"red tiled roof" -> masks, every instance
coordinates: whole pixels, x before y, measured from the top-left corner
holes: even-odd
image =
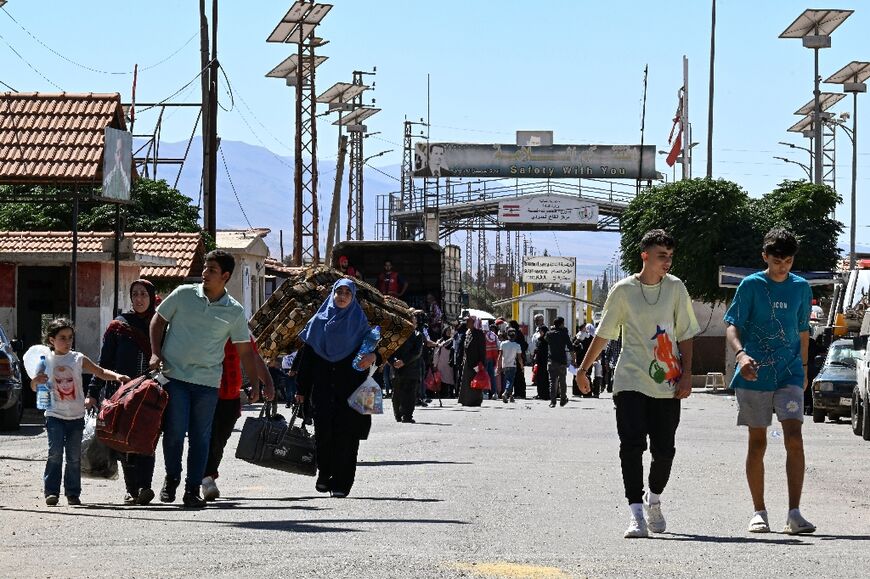
[[[283,277],[287,277],[299,274],[306,269],[303,267],[299,267],[287,266],[277,259],[270,257],[266,257],[264,260],[264,265],[268,274],[276,274]]]
[[[0,93],[0,184],[41,184],[99,183],[102,178],[104,131],[107,126],[126,130],[120,94],[70,93],[7,93]]]
[[[205,248],[200,233],[174,233],[130,232],[123,235],[133,240],[133,249],[135,253],[176,259],[177,266],[143,266],[141,272],[142,277],[160,279],[200,276]],[[0,253],[68,253],[72,251],[72,232],[20,232],[0,231]],[[103,252],[102,241],[113,238],[113,232],[80,232],[78,238],[78,252],[83,253]]]

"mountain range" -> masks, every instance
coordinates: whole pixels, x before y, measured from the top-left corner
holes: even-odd
[[[280,257],[279,231],[283,231],[285,255],[292,252],[292,228],[293,158],[279,155],[264,147],[237,141],[222,140],[218,160],[217,191],[217,225],[219,229],[245,229],[249,227],[271,229],[266,241],[274,258]],[[569,233],[539,232],[529,234],[530,241],[539,255],[546,249],[548,255],[576,256],[578,280],[593,279],[602,275],[619,247],[619,233],[582,231]],[[366,166],[364,170],[364,239],[374,239],[377,220],[377,196],[400,190],[400,165],[388,165],[376,169]],[[177,188],[196,203],[201,195],[200,183],[202,151],[201,141],[198,136],[192,143],[181,173],[172,164],[159,167],[158,176],[173,185],[178,175]],[[336,171],[335,160],[318,161],[319,176],[320,238],[324,242]],[[160,143],[160,157],[177,158],[185,157],[186,142]],[[347,164],[343,177],[341,212],[341,232],[343,238],[346,224]],[[465,234],[454,234],[451,241],[465,250]],[[489,253],[494,255],[494,237],[490,234]]]

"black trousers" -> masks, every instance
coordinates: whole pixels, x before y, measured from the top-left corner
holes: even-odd
[[[617,429],[620,441],[620,460],[626,498],[630,504],[642,503],[643,497],[643,454],[647,449],[647,437],[652,458],[649,476],[649,491],[658,494],[662,493],[668,481],[675,453],[675,435],[680,419],[680,400],[672,398],[666,399],[653,398],[639,392],[623,391],[615,395]]]
[[[226,445],[231,435],[241,411],[241,404],[240,399],[219,399],[216,406],[213,422],[207,463],[204,476],[218,479],[220,465]]]
[[[317,483],[327,484],[330,490],[349,494],[354,482],[360,439],[348,432],[347,428],[335,424],[335,417],[329,415],[314,419],[315,431],[316,458],[318,470]]]
[[[155,467],[155,456],[130,453],[118,453],[127,492],[133,496],[138,494],[139,489],[144,489],[151,488],[154,469]]]
[[[395,417],[398,421],[403,419],[408,420],[412,419],[420,385],[420,368],[418,366],[394,370],[391,380],[393,390],[392,399],[392,403]]]

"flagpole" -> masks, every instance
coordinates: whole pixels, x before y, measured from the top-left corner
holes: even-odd
[[[647,91],[648,69],[648,64],[646,64],[644,70],[642,111],[641,124],[641,133],[639,157],[638,172],[636,189],[636,193],[640,194],[643,164],[643,151],[645,131],[645,119],[646,109]]]
[[[684,76],[681,126],[682,142],[682,158],[683,180],[691,178],[691,166],[690,162],[691,148],[691,136],[689,130],[689,123],[688,119],[689,103],[688,76],[689,72],[688,65],[688,59],[684,54],[683,59],[683,76]]]

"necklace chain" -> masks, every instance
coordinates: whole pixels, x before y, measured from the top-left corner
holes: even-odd
[[[635,277],[640,284],[640,287],[643,298],[646,303],[651,306],[657,305],[660,299],[662,290],[663,280],[659,282],[659,286],[657,295],[654,302],[650,302],[647,298],[645,294],[644,287],[644,283],[640,279],[640,277],[636,275]]]

